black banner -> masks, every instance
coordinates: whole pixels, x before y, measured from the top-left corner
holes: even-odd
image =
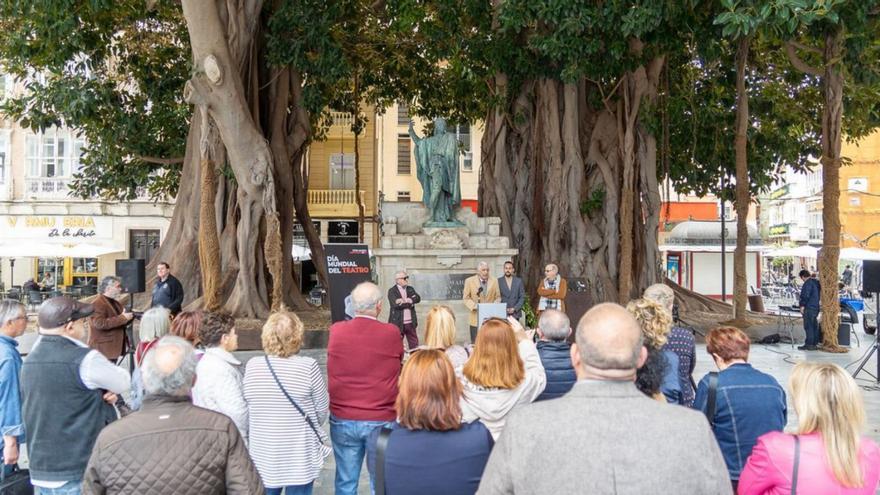
[[[329,278],[330,288],[331,321],[336,322],[353,317],[353,311],[350,307],[350,302],[349,296],[353,288],[358,284],[372,279],[368,248],[363,244],[328,244],[324,246],[326,259],[326,265]],[[346,312],[346,302],[349,306]]]

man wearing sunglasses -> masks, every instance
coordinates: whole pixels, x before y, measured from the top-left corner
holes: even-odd
[[[410,351],[416,349],[419,344],[417,332],[417,318],[415,309],[415,305],[419,303],[421,299],[419,295],[412,286],[408,286],[408,276],[406,271],[400,271],[395,274],[395,285],[388,290],[388,296],[390,311],[388,322],[395,325],[400,329],[401,335],[405,337],[407,342],[407,346]]]

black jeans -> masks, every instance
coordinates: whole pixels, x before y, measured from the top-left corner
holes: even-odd
[[[820,309],[810,308],[804,308],[803,317],[803,323],[806,336],[805,341],[805,346],[818,346],[821,338],[817,317]]]

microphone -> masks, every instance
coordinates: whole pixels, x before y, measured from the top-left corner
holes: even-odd
[[[478,296],[482,294],[483,290],[483,287],[482,286],[478,288],[477,294]]]

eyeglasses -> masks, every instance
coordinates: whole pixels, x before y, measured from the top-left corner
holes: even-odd
[[[403,277],[398,277],[398,280],[408,280],[409,277],[407,276]]]

